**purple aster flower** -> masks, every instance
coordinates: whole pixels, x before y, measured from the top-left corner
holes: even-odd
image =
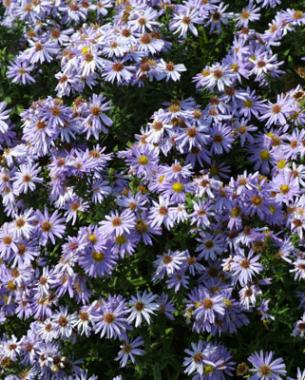
[[[287,204],[295,198],[300,192],[299,187],[299,182],[297,178],[293,176],[291,170],[282,170],[278,175],[274,177],[271,183],[271,188],[275,193],[275,200],[279,202],[283,202]]]
[[[36,218],[37,218],[40,243],[45,246],[49,240],[50,240],[53,245],[55,244],[55,238],[62,238],[65,231],[65,221],[56,210],[51,216],[46,208],[45,208],[44,212],[38,211],[36,213]]]
[[[176,81],[180,80],[181,74],[181,73],[187,71],[186,67],[182,64],[175,64],[172,62],[165,62],[162,58],[156,67],[161,71],[160,77],[159,78],[165,77],[166,81],[172,80],[176,82]]]
[[[124,62],[118,61],[106,61],[104,65],[102,77],[107,81],[113,83],[116,81],[120,84],[123,83],[127,83],[131,80],[132,76],[131,67],[126,66],[125,67]]]
[[[141,337],[138,337],[133,340],[128,340],[128,339],[123,341],[120,346],[120,350],[116,359],[116,360],[120,362],[120,367],[125,367],[130,360],[134,365],[135,361],[135,356],[140,356],[144,355],[144,351],[141,348],[142,345],[143,347],[144,341]]]
[[[38,164],[33,164],[29,163],[27,164],[22,164],[19,166],[19,170],[15,172],[14,177],[11,179],[14,181],[13,184],[14,191],[18,194],[26,193],[30,191],[34,191],[36,188],[36,184],[42,183],[44,179],[37,177],[40,172],[40,168]]]
[[[135,217],[134,213],[130,210],[126,209],[120,213],[117,211],[113,211],[108,215],[106,216],[104,221],[100,222],[101,227],[101,231],[107,236],[112,236],[110,235],[119,236],[125,233],[130,233],[135,226]]]
[[[156,301],[157,296],[144,290],[142,294],[138,292],[135,296],[132,296],[129,302],[130,307],[129,308],[129,313],[128,322],[131,323],[135,322],[135,328],[141,325],[144,319],[149,325],[151,322],[151,315],[154,315],[156,310],[158,309],[158,304],[154,301]]]
[[[273,123],[274,124],[282,126],[286,126],[287,122],[286,117],[287,119],[288,115],[292,108],[292,104],[287,95],[281,94],[277,96],[277,99],[276,103],[271,103],[269,100],[268,105],[264,106],[263,114],[264,115],[260,116],[260,120],[264,121],[267,120],[266,127],[270,127]]]
[[[163,293],[158,297],[157,302],[158,306],[157,313],[160,315],[165,315],[168,319],[173,320],[175,319],[173,315],[173,314],[176,310],[173,303],[169,298],[169,296],[165,293]]]
[[[228,127],[215,125],[210,131],[212,140],[211,151],[212,153],[217,154],[221,154],[230,150],[231,150],[232,144],[234,140],[231,128]]]
[[[35,67],[26,60],[20,59],[17,58],[16,60],[11,63],[10,64],[8,68],[7,75],[8,78],[14,83],[25,85],[33,83],[35,83],[35,79],[31,76],[31,72],[32,72],[34,68]]]
[[[96,311],[92,310],[92,319],[94,323],[94,331],[97,335],[99,332],[102,339],[105,336],[108,339],[114,339],[122,337],[125,333],[128,326],[128,323],[126,317],[127,312],[124,300],[120,297],[115,297],[109,296],[108,299],[101,301],[101,304]]]
[[[129,172],[139,177],[149,178],[153,173],[156,169],[159,161],[158,152],[155,148],[148,145],[140,145],[134,144],[130,150],[124,151],[119,152],[118,156],[125,159],[126,163],[130,167]]]
[[[34,64],[37,63],[49,62],[53,60],[54,56],[59,52],[59,48],[57,43],[56,42],[46,41],[45,42],[38,40],[37,41],[29,40],[30,47],[25,51],[25,54],[30,63]]]
[[[206,88],[213,91],[216,87],[219,92],[224,91],[225,87],[229,87],[233,85],[234,76],[233,72],[228,67],[217,64],[212,65],[212,66],[202,70],[202,72],[194,77],[194,82],[196,83],[196,87],[201,88],[201,87]]]
[[[239,251],[238,254],[234,255],[230,263],[230,270],[236,281],[238,281],[242,286],[247,284],[252,281],[252,278],[263,270],[263,267],[261,263],[259,263],[260,255],[256,255],[251,251],[247,256],[243,251]]]
[[[155,280],[162,279],[165,275],[170,276],[175,272],[179,270],[186,261],[187,256],[187,252],[185,251],[168,251],[162,255],[158,255],[156,260],[154,261],[155,271],[153,278]]]
[[[225,379],[226,376],[232,376],[234,365],[231,354],[226,348],[226,347],[220,344],[210,343],[206,343],[199,340],[197,344],[195,343],[191,343],[191,349],[186,349],[185,352],[189,356],[185,357],[183,365],[186,367],[185,371],[188,375],[196,373],[193,379],[200,380],[216,380]]]
[[[182,38],[186,38],[188,31],[191,31],[192,35],[198,36],[198,32],[195,26],[197,24],[202,24],[202,20],[200,16],[198,8],[183,5],[179,5],[175,7],[175,12],[171,20],[170,26],[170,30],[174,32],[174,34],[178,34]]]
[[[259,351],[261,352],[256,352],[251,355],[248,359],[254,368],[250,369],[250,372],[253,373],[249,380],[283,380],[286,374],[286,370],[285,365],[282,358],[278,358],[274,359],[274,352],[267,352]]]
[[[105,246],[103,250],[88,249],[83,252],[79,257],[78,261],[80,266],[84,269],[85,273],[94,278],[98,277],[102,277],[106,275],[111,275],[112,272],[116,264],[116,257],[110,247]]]
[[[167,229],[170,229],[174,224],[174,218],[173,211],[172,207],[169,207],[170,202],[169,199],[159,196],[159,202],[153,201],[153,205],[150,209],[150,211],[149,218],[153,227],[160,227],[163,223]]]
[[[88,107],[88,115],[83,122],[84,133],[85,131],[87,140],[93,135],[97,140],[100,132],[108,133],[108,127],[111,127],[113,121],[104,113],[110,109],[110,102],[106,100],[104,96],[100,95],[93,94]]]

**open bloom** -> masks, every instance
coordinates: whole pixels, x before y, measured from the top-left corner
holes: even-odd
[[[274,359],[274,352],[267,352],[259,351],[261,352],[256,352],[249,357],[250,362],[254,368],[250,369],[252,375],[248,380],[280,380],[284,379],[286,374],[286,370],[285,365],[282,358],[278,358]]]

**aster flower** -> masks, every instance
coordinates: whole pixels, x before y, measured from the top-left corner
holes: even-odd
[[[258,274],[263,270],[263,266],[259,263],[260,255],[255,255],[252,251],[247,255],[241,251],[237,253],[239,254],[234,255],[230,264],[230,269],[232,273],[236,280],[240,282],[241,285],[245,285],[251,281],[254,276]]]
[[[96,278],[97,277],[102,277],[106,275],[111,275],[112,272],[116,264],[116,256],[109,247],[105,247],[103,250],[87,249],[79,258],[79,264],[89,276]]]
[[[173,320],[175,319],[173,315],[173,314],[175,311],[176,310],[172,301],[170,300],[168,295],[164,293],[162,293],[157,300],[158,307],[157,312],[160,315],[165,315],[168,319]]]
[[[113,211],[108,215],[106,216],[104,221],[100,222],[102,232],[106,235],[109,236],[113,235],[117,236],[122,235],[125,233],[130,233],[133,228],[134,228],[135,224],[135,218],[134,213],[130,210],[127,209],[121,212],[120,215],[118,211]]]
[[[169,199],[159,196],[159,202],[153,201],[153,205],[150,209],[150,213],[149,216],[151,223],[153,227],[159,227],[163,224],[164,224],[166,228],[170,229],[174,224],[174,217],[172,207],[169,207],[170,202]]]
[[[84,130],[86,133],[87,140],[90,136],[94,136],[97,140],[100,132],[108,133],[108,127],[111,127],[113,121],[104,113],[110,109],[110,102],[106,100],[104,96],[100,95],[93,94],[91,100],[89,104],[88,115],[83,122]]]
[[[122,83],[128,83],[132,77],[131,67],[126,66],[125,67],[124,62],[118,61],[105,61],[102,75],[105,80],[109,82],[114,83],[116,80],[119,84]]]
[[[55,244],[55,238],[62,238],[65,230],[65,222],[63,218],[59,214],[56,210],[51,216],[46,208],[45,208],[44,212],[38,211],[36,212],[36,216],[38,223],[38,228],[40,236],[40,243],[45,246],[49,240],[50,240],[53,245]]]
[[[175,64],[172,62],[165,62],[162,58],[156,67],[164,74],[159,75],[161,76],[160,77],[164,76],[166,80],[166,81],[171,80],[176,81],[180,80],[181,74],[181,73],[186,71],[186,69],[185,65],[181,64]]]
[[[96,312],[92,312],[92,319],[94,323],[94,331],[97,335],[99,332],[102,339],[104,336],[108,339],[114,339],[122,337],[126,330],[128,325],[127,321],[126,316],[127,311],[123,299],[111,296],[107,299],[102,301],[101,305]]]
[[[38,165],[39,164],[32,164],[28,163],[30,164],[21,164],[19,167],[19,171],[16,172],[13,178],[14,184],[13,182],[13,187],[17,194],[19,194],[26,193],[30,191],[34,191],[36,187],[36,184],[42,183],[43,179],[38,177],[39,172],[40,174],[40,169]]]
[[[250,368],[250,372],[254,374],[249,378],[252,380],[280,380],[285,378],[286,372],[285,365],[282,358],[278,358],[274,359],[274,352],[267,352],[259,351],[261,352],[256,352],[251,355],[248,359],[254,368]]]
[[[275,177],[271,183],[271,187],[272,189],[275,193],[275,199],[280,202],[283,202],[287,204],[288,202],[293,200],[299,193],[299,188],[298,179],[292,176],[292,173],[288,170],[283,170]]]
[[[164,277],[165,275],[170,276],[176,271],[177,271],[182,268],[183,263],[185,263],[187,255],[186,256],[186,251],[167,251],[166,253],[162,255],[158,255],[156,260],[154,262],[155,270],[154,279],[160,279]]]
[[[234,363],[232,360],[232,357],[230,353],[223,345],[219,345],[214,343],[205,343],[200,341],[196,344],[192,342],[192,350],[188,349],[184,351],[191,356],[184,359],[184,366],[187,367],[185,371],[188,374],[197,373],[193,379],[201,379],[206,380],[211,379],[223,379],[227,376],[232,375]]]
[[[259,20],[260,18],[259,8],[257,8],[254,6],[252,1],[250,0],[250,2],[248,6],[242,9],[241,13],[238,15],[237,20],[238,20],[237,25],[239,27],[248,27],[249,22],[251,22]]]
[[[224,91],[225,86],[228,87],[232,86],[234,76],[232,72],[228,67],[219,64],[215,64],[210,67],[205,69],[199,74],[194,77],[194,82],[196,83],[196,87],[200,87],[207,88],[210,90],[214,90],[216,87],[218,91]]]
[[[138,337],[133,340],[124,340],[120,346],[120,350],[116,359],[120,362],[120,367],[125,367],[130,360],[133,363],[135,363],[135,356],[140,356],[144,355],[144,351],[140,348],[144,344],[144,340],[140,337]]]
[[[35,80],[31,74],[31,73],[34,69],[34,65],[30,64],[28,61],[19,59],[18,58],[10,64],[8,68],[7,75],[8,78],[14,83],[25,85],[33,83],[35,83]]]
[[[199,287],[196,291],[195,295],[190,297],[190,300],[194,300],[195,310],[193,311],[193,315],[196,320],[202,320],[203,323],[207,322],[212,324],[215,322],[216,316],[220,315],[224,315],[225,310],[224,309],[223,298],[219,295],[212,295],[207,289],[203,287]]]
[[[157,296],[144,290],[142,294],[138,292],[135,296],[132,296],[129,302],[130,307],[129,308],[129,313],[128,322],[131,323],[135,322],[135,328],[141,325],[144,319],[149,325],[151,322],[151,315],[154,315],[158,307],[156,300]]]
[[[22,214],[16,215],[15,214],[14,224],[14,228],[12,225],[13,234],[14,232],[15,237],[19,238],[24,237],[22,238],[30,239],[30,237],[34,230],[34,224],[35,218],[32,209],[26,209]]]
[[[37,41],[29,40],[30,47],[25,51],[26,56],[30,63],[34,64],[40,62],[38,63],[48,62],[52,61],[55,55],[58,53],[59,49],[57,43],[49,41],[35,40]]]
[[[194,24],[201,24],[202,22],[201,18],[199,14],[198,9],[182,5],[176,6],[175,12],[170,24],[170,28],[174,33],[179,35],[179,37],[185,38],[189,30],[193,35],[198,36],[198,32]]]
[[[287,95],[282,94],[277,96],[277,100],[276,103],[271,103],[269,100],[268,104],[264,108],[264,113],[261,117],[260,115],[260,120],[264,120],[268,119],[265,127],[269,127],[273,124],[284,126],[287,124],[286,115],[289,116],[288,115],[292,108],[292,105],[287,96]]]

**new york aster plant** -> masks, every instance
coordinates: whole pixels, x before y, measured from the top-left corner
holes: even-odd
[[[305,128],[305,0],[71,0],[1,0],[0,6],[0,378],[6,380],[227,380],[305,380]]]

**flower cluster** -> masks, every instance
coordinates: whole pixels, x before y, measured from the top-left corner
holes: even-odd
[[[150,1],[70,1],[4,1],[3,25],[10,28],[21,22],[23,29],[23,47],[8,68],[7,75],[13,84],[34,86],[37,77],[51,66],[57,67],[55,91],[57,95],[36,99],[16,116],[4,101],[0,103],[0,186],[2,202],[0,236],[0,324],[5,327],[18,321],[25,326],[22,333],[7,330],[0,338],[0,370],[6,380],[32,379],[59,380],[97,380],[79,358],[66,354],[70,348],[89,340],[110,341],[118,352],[113,358],[123,370],[141,360],[152,347],[146,331],[160,322],[171,326],[177,319],[193,337],[187,341],[181,372],[195,380],[217,380],[247,376],[251,380],[282,380],[291,374],[281,358],[267,347],[249,353],[247,362],[237,362],[230,345],[222,342],[223,337],[238,333],[252,323],[273,324],[272,299],[268,290],[273,283],[266,251],[283,266],[296,287],[295,295],[299,300],[299,319],[294,321],[290,333],[296,340],[305,336],[305,293],[299,285],[305,278],[305,194],[305,131],[305,93],[299,83],[272,94],[265,89],[275,80],[285,74],[285,63],[276,51],[283,38],[305,24],[305,13],[296,9],[278,10],[266,31],[258,32],[249,25],[259,21],[263,15],[281,4],[280,0],[252,0],[237,13],[218,0]],[[226,26],[235,24],[233,42],[221,61],[204,65],[201,72],[193,75],[194,96],[162,104],[124,149],[108,145],[107,140],[116,127],[114,105],[99,89],[104,82],[141,87],[154,80],[179,82],[188,65],[167,59],[172,48],[190,39],[196,42],[201,30],[206,29],[217,38]],[[120,271],[131,266],[133,279],[124,278]],[[305,374],[300,368],[294,368],[297,380],[304,380]],[[200,102],[197,93],[206,94],[207,102]],[[123,288],[129,280],[134,286],[132,291]]]

